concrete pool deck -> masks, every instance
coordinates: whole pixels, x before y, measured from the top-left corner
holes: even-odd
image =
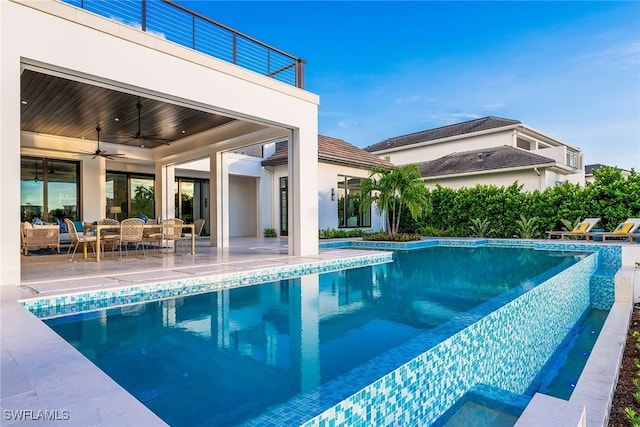
[[[217,251],[213,248],[199,246],[196,255],[164,255],[160,257],[147,256],[144,262],[132,256],[122,261],[108,259],[101,263],[79,259],[71,264],[65,256],[35,256],[23,257],[21,286],[3,286],[1,291],[0,310],[0,329],[2,341],[1,394],[3,414],[2,425],[42,425],[41,420],[64,425],[125,425],[133,422],[137,425],[164,425],[166,424],[16,301],[35,296],[53,296],[94,289],[116,288],[128,284],[144,285],[184,277],[208,276],[233,271],[248,271],[266,267],[285,266],[353,257],[372,252],[350,249],[328,249],[313,257],[293,257],[286,254],[286,239],[238,239],[231,250]],[[585,393],[592,399],[605,399],[611,390],[586,386]],[[617,373],[618,362],[605,355],[601,362]],[[623,255],[623,264],[639,259],[635,246],[631,255]],[[614,330],[625,329],[624,314],[618,314]],[[596,376],[601,370],[600,366],[595,366]],[[600,425],[594,420],[588,426]],[[615,386],[615,378],[607,380]]]

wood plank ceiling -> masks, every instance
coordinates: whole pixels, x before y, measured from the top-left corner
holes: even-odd
[[[100,140],[104,142],[149,148],[153,148],[175,142],[182,138],[219,126],[234,120],[228,117],[138,96],[30,70],[24,70],[21,77],[21,130],[38,133],[96,141],[97,137],[96,125],[101,127]],[[139,101],[141,106],[140,110],[136,107]]]

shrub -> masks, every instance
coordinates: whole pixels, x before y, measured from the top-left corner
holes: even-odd
[[[367,232],[361,229],[336,229],[328,228],[326,229],[320,229],[318,235],[320,239],[342,238],[346,238],[361,237]]]
[[[265,228],[264,231],[264,237],[277,237],[277,231],[273,228]]]
[[[394,234],[382,233],[373,233],[362,236],[363,240],[370,241],[382,241],[401,242],[416,241],[421,239],[420,234],[414,233],[398,233]]]
[[[469,227],[473,236],[480,238],[487,237],[495,231],[490,227],[490,221],[485,218],[479,219],[481,218],[472,218],[471,221],[472,224]]]
[[[431,236],[435,237],[448,236],[450,235],[447,230],[444,230],[440,228],[430,225],[425,225],[421,230],[421,234],[424,236]]]
[[[516,233],[513,237],[518,237],[524,239],[529,239],[534,238],[538,236],[538,224],[539,218],[534,216],[534,217],[528,219],[524,216],[520,215],[519,219],[516,220]]]

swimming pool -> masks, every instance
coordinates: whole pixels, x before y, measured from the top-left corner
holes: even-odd
[[[477,248],[437,247],[408,252],[396,252],[394,263],[299,278],[187,297],[151,302],[51,319],[47,323],[135,396],[172,425],[235,425],[264,413],[266,409],[282,403],[286,409],[288,399],[322,389],[322,396],[316,399],[320,412],[404,364],[582,259],[583,254],[539,251],[519,248],[483,247]],[[342,384],[338,392],[325,393],[333,384]],[[185,408],[180,414],[173,413],[175,407]]]

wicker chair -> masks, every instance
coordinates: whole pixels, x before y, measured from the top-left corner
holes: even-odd
[[[205,220],[201,218],[200,219],[196,219],[194,222],[194,233],[196,238],[200,236],[204,228]],[[185,239],[190,239],[192,238],[192,234],[190,233],[183,233],[182,236]]]
[[[112,230],[102,230],[100,238],[101,248],[102,252],[106,254],[105,249],[109,248],[113,252],[115,248],[119,235],[119,230],[114,229]],[[110,218],[102,218],[95,223],[98,225],[119,225],[120,223],[118,220]]]
[[[140,246],[142,247],[143,255],[146,258],[146,254],[143,241],[144,227],[145,222],[141,219],[137,218],[131,218],[120,221],[120,234],[115,237],[116,241],[117,241],[120,255],[120,259],[122,259],[122,247],[124,244],[127,257],[128,255],[128,245],[135,243],[136,245],[136,249]]]
[[[176,249],[177,249],[179,240],[183,238],[182,232],[183,224],[184,224],[183,220],[175,218],[170,219],[166,219],[162,221],[162,233],[154,233],[149,236],[149,239],[159,241],[159,251],[164,241],[176,241]]]
[[[76,229],[75,224],[69,218],[64,218],[64,221],[67,226],[69,234],[71,241],[71,245],[67,253],[68,255],[73,247],[73,253],[70,259],[71,262],[75,254],[80,243],[82,243],[85,245],[93,245],[94,251],[95,253],[95,248],[96,236],[90,236],[79,234]]]

